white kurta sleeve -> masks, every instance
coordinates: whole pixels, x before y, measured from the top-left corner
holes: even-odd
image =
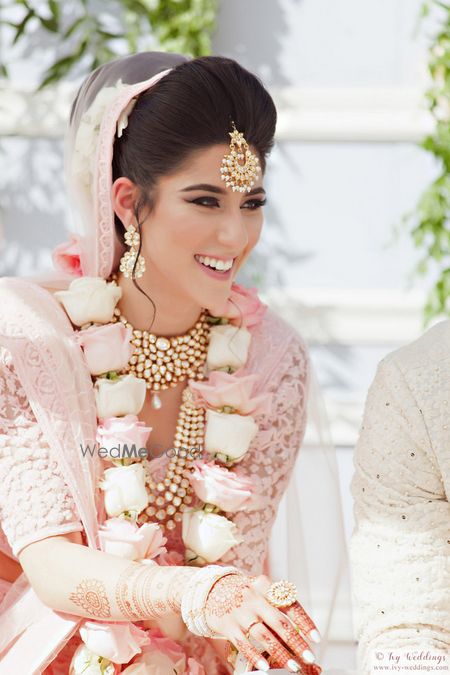
[[[355,526],[350,545],[356,634],[359,641],[359,675],[372,674],[371,662],[387,663],[377,652],[405,648],[417,653],[421,650],[439,654],[441,658],[450,653],[450,504],[446,495],[440,469],[429,436],[424,414],[411,391],[399,366],[391,355],[381,362],[368,395],[360,437],[355,451],[354,466],[355,471],[351,486],[354,503]]]

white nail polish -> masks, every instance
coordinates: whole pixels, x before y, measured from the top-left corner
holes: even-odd
[[[256,664],[257,668],[265,672],[268,672],[270,667],[269,666],[265,660],[259,659]]]
[[[293,672],[300,672],[300,668],[299,664],[295,661],[291,659],[287,662],[287,664],[288,668]]]
[[[315,657],[313,653],[309,650],[305,650],[302,654],[302,658],[309,664],[314,663],[315,659]]]
[[[316,643],[320,643],[321,639],[319,632],[315,629],[313,629],[309,634],[310,637],[312,641]]]

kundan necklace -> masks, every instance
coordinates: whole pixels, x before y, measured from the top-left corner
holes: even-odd
[[[207,319],[208,315],[207,310],[203,310],[196,324],[185,335],[170,337],[164,337],[158,336],[146,330],[138,330],[133,327],[117,307],[114,312],[113,322],[121,321],[126,327],[132,328],[133,336],[131,342],[135,346],[135,351],[128,364],[126,370],[139,378],[145,379],[147,388],[152,391],[152,406],[156,409],[161,408],[162,404],[157,392],[175,386],[180,382],[190,378],[196,380],[202,380],[205,376],[204,368],[206,360],[209,338],[210,324]]]

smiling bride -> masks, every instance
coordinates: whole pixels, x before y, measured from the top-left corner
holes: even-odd
[[[39,282],[14,278],[0,280],[0,518],[2,530],[0,629],[0,673],[98,673],[219,675],[257,668],[266,672],[271,666],[314,675],[321,672],[315,652],[327,632],[332,604],[323,587],[321,613],[313,614],[305,564],[314,540],[335,580],[339,578],[343,538],[338,499],[332,501],[337,477],[314,456],[299,478],[305,482],[305,509],[290,499],[287,522],[292,575],[274,582],[269,574],[268,538],[304,438],[311,369],[303,339],[258,298],[257,292],[234,281],[258,241],[263,225],[265,161],[273,143],[276,120],[275,104],[259,80],[233,60],[215,56],[189,60],[179,55],[149,52],[118,59],[95,70],[83,83],[72,106],[66,152],[66,169],[78,234],[53,252],[58,275]],[[333,513],[328,524],[334,537],[326,537],[318,513],[327,499]],[[312,542],[302,540],[302,522],[309,522]],[[310,571],[321,568],[318,552]]]

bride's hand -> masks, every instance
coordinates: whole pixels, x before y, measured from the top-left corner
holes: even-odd
[[[214,585],[207,598],[205,609],[205,618],[210,628],[230,641],[256,669],[268,671],[269,667],[287,668],[293,672],[299,672],[311,675],[322,672],[318,665],[310,665],[315,659],[305,638],[301,636],[287,616],[293,621],[304,636],[313,641],[318,634],[315,624],[298,602],[282,610],[271,605],[264,595],[272,582],[267,576],[250,577],[239,574],[231,574],[223,577]],[[269,662],[261,656],[260,652],[249,642],[249,636],[255,639],[269,655]]]

